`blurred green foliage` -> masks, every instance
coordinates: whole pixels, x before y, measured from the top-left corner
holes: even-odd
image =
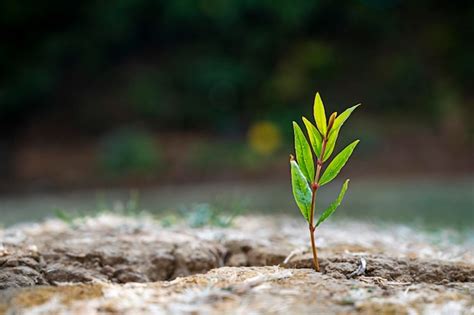
[[[181,215],[185,218],[186,221],[189,226],[195,228],[207,226],[227,227],[231,226],[233,220],[238,213],[230,215],[226,215],[222,213],[222,210],[216,208],[207,203],[203,203],[201,204],[195,204],[190,207],[182,208],[180,210]]]
[[[161,154],[154,142],[154,138],[146,132],[132,129],[124,129],[115,131],[104,138],[101,149],[100,155],[103,168],[112,175],[145,175],[150,171],[157,171],[162,166],[163,162]]]
[[[2,122],[13,122],[33,117],[38,112],[72,112],[69,121],[85,131],[106,130],[125,121],[142,121],[152,128],[199,128],[215,130],[225,134],[243,133],[252,120],[284,115],[294,120],[312,97],[313,90],[318,89],[338,110],[359,101],[370,104],[369,113],[411,116],[422,113],[416,120],[422,123],[436,123],[445,104],[436,100],[440,88],[447,88],[463,109],[467,109],[474,74],[473,39],[474,2],[470,1],[387,0],[301,1],[238,0],[234,1],[204,0],[149,1],[145,0],[85,1],[74,3],[59,1],[5,0],[0,3],[0,75],[0,118]],[[135,162],[111,161],[112,168]]]
[[[146,215],[150,215],[146,209],[141,208],[140,203],[140,195],[138,190],[131,190],[129,193],[130,195],[127,201],[115,200],[112,202],[105,200],[105,196],[102,194],[98,194],[95,207],[86,210],[68,209],[56,207],[52,207],[51,211],[55,218],[56,218],[71,226],[75,226],[76,221],[80,222],[91,217],[97,217],[104,214],[116,214],[129,217],[138,217]]]
[[[217,169],[221,173],[232,172],[232,170],[239,169],[250,171],[260,170],[268,166],[271,161],[274,161],[280,157],[275,154],[267,155],[263,155],[257,152],[245,142],[237,141],[227,141],[223,142],[207,141],[196,141],[189,149],[186,155],[185,166],[190,169],[197,170],[203,174],[211,175],[215,174]],[[280,150],[275,153],[280,153]]]
[[[190,227],[196,228],[208,226],[221,227],[230,227],[236,218],[244,214],[247,208],[248,201],[239,197],[239,200],[223,199],[217,199],[209,203],[195,203],[182,206],[171,213],[160,218],[161,224],[166,227],[172,226],[180,223],[184,221]]]

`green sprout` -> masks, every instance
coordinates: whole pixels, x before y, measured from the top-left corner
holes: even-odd
[[[332,181],[339,173],[348,160],[360,140],[356,140],[343,149],[329,164],[321,177],[321,173],[324,164],[330,157],[333,152],[341,127],[351,114],[360,104],[354,106],[347,109],[339,116],[335,112],[330,115],[329,120],[326,119],[325,109],[319,93],[316,93],[314,104],[314,115],[316,126],[304,117],[302,118],[308,134],[309,140],[309,144],[302,130],[296,122],[293,122],[295,143],[296,161],[293,155],[290,155],[292,190],[296,203],[302,214],[309,224],[309,227],[313,257],[313,264],[316,271],[320,271],[314,234],[317,227],[334,213],[336,209],[341,203],[348,187],[349,179],[345,181],[337,198],[320,216],[315,225],[314,220],[317,191],[324,185]],[[315,163],[314,154],[316,158],[316,165]]]

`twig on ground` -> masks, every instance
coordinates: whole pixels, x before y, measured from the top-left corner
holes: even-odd
[[[292,276],[292,271],[287,270],[271,275],[258,275],[247,280],[240,284],[228,287],[227,290],[235,294],[242,294],[249,290],[262,284],[269,281],[277,280],[287,278]]]
[[[300,255],[306,252],[307,252],[307,250],[303,248],[299,248],[294,250],[284,259],[283,264],[288,264],[295,256]]]
[[[357,279],[359,280],[366,283],[371,284],[376,284],[382,286],[386,286],[387,284],[387,279],[386,279],[382,277],[377,277],[379,276],[373,277],[361,276]]]
[[[361,257],[360,259],[360,263],[357,269],[346,277],[351,278],[355,276],[360,276],[365,274],[367,263],[365,259]]]

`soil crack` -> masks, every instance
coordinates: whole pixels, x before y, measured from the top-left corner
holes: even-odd
[[[224,266],[233,267],[268,266],[277,265],[288,268],[312,268],[310,253],[301,250],[301,246],[270,235],[266,238],[255,240],[243,237],[241,232],[232,229],[220,230],[216,233],[198,230],[188,230],[185,234],[176,229],[165,229],[158,226],[146,226],[140,225],[136,228],[125,228],[121,225],[109,227],[86,225],[72,229],[68,227],[30,231],[26,230],[15,231],[20,241],[13,242],[4,240],[0,256],[0,289],[45,285],[54,285],[66,282],[87,283],[95,280],[116,283],[140,282],[142,283],[169,280],[200,273]],[[451,262],[432,259],[393,257],[386,254],[368,253],[363,254],[343,253],[333,250],[329,247],[322,247],[321,252],[320,264],[323,275],[338,279],[364,275],[364,278],[384,279],[400,283],[430,283],[439,284],[455,282],[474,282],[474,268],[472,264]],[[367,264],[362,267],[361,256]],[[345,248],[340,243],[336,248]]]

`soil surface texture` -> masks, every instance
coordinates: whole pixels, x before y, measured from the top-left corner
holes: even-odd
[[[404,226],[390,225],[378,226],[366,223],[350,222],[329,223],[316,232],[321,268],[321,273],[313,271],[307,227],[302,220],[289,217],[267,217],[263,216],[239,217],[231,228],[208,227],[194,229],[182,224],[166,228],[150,216],[124,217],[104,214],[93,218],[80,218],[69,224],[59,220],[49,220],[43,223],[19,225],[0,231],[0,314],[303,314],[474,314],[474,261],[472,241],[450,241],[458,236],[454,232],[440,231],[435,234],[424,234]]]

